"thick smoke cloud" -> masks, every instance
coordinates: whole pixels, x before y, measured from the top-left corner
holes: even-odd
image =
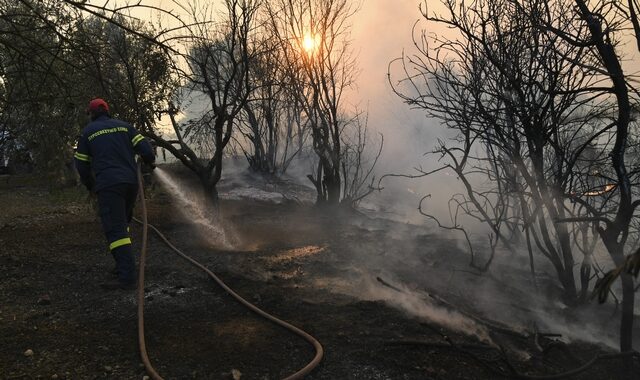
[[[389,67],[391,61],[405,53],[413,52],[412,29],[417,21],[416,33],[426,26],[420,12],[419,2],[405,1],[367,0],[361,4],[361,8],[355,18],[352,32],[353,46],[358,58],[357,62],[360,72],[356,86],[349,94],[350,103],[368,112],[368,125],[372,136],[379,133],[384,136],[384,148],[376,170],[378,177],[387,174],[418,174],[414,168],[429,170],[439,166],[431,153],[440,139],[446,139],[447,130],[439,121],[427,118],[424,111],[410,108],[392,90],[388,76],[391,70],[391,82],[396,83],[402,76],[401,67],[396,64]],[[428,212],[446,221],[449,214],[446,205],[452,193],[462,190],[451,171],[420,179],[385,178],[381,184],[385,191],[376,194],[363,204],[396,219],[413,223],[424,223],[425,219],[417,210],[419,199],[428,194],[432,196],[425,203]]]

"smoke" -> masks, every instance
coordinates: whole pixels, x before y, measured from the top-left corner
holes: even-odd
[[[417,210],[420,199],[429,194],[422,206],[424,211],[435,216],[445,224],[451,225],[448,201],[452,194],[463,190],[454,172],[446,171],[420,179],[388,177],[381,182],[382,191],[366,199],[361,205],[373,215],[403,222],[422,225],[423,231],[450,237],[449,247],[456,247],[462,256],[451,257],[450,248],[442,247],[441,252],[427,253],[420,249],[423,243],[405,231],[390,229],[383,232],[391,241],[414,241],[415,247],[405,244],[402,259],[378,261],[376,257],[360,252],[358,261],[370,269],[383,268],[403,280],[409,278],[440,294],[451,296],[459,294],[480,313],[489,318],[531,331],[536,328],[562,334],[564,339],[587,341],[617,348],[617,332],[619,315],[614,315],[613,305],[591,305],[572,311],[558,300],[558,281],[555,277],[555,270],[544,257],[536,253],[535,261],[541,290],[537,295],[528,273],[529,265],[526,250],[514,253],[499,251],[490,271],[480,277],[464,272],[473,272],[468,265],[468,249],[461,235],[447,234],[443,230],[439,230]],[[447,140],[447,130],[438,121],[426,118],[423,111],[411,109],[393,93],[387,75],[390,60],[415,51],[411,38],[413,24],[417,21],[416,31],[424,29],[429,33],[448,33],[434,25],[424,25],[416,3],[369,0],[363,4],[354,27],[354,45],[360,48],[358,62],[361,68],[361,80],[351,97],[354,103],[361,102],[369,111],[369,127],[383,134],[385,139],[384,151],[378,167],[378,177],[383,174],[418,174],[412,167],[428,171],[437,167],[439,158],[429,154],[435,147],[438,139]],[[416,301],[423,299],[418,292],[408,299],[393,290],[383,289],[376,293],[380,286],[374,283],[362,293],[362,297],[377,296],[415,315],[422,315],[421,305],[431,306]],[[484,263],[488,259],[487,226],[461,218],[457,222],[472,232],[473,245],[479,263]],[[391,66],[391,82],[402,77],[402,66]],[[640,60],[625,61],[628,71],[637,71]],[[430,11],[438,12],[439,2],[429,2]],[[601,255],[598,262],[610,264],[609,255]],[[451,262],[446,265],[439,264],[438,256]],[[463,323],[455,329],[468,328]],[[479,187],[484,179],[476,178]],[[358,252],[359,247],[351,246],[351,250]],[[437,267],[429,271],[430,263]],[[630,48],[632,57],[638,56]],[[429,280],[420,276],[437,278]],[[426,275],[417,271],[428,271]]]
[[[286,279],[300,274],[291,272],[291,262],[317,262],[308,269],[310,275],[317,270],[310,285],[365,300],[380,301],[416,317],[491,344],[490,326],[477,321],[495,321],[516,331],[560,333],[565,341],[579,340],[608,346],[614,350],[617,346],[617,317],[612,318],[612,307],[595,305],[577,310],[572,310],[563,305],[557,297],[556,280],[552,277],[553,269],[544,258],[536,258],[540,291],[536,293],[530,279],[527,254],[513,254],[503,251],[498,252],[489,272],[480,274],[469,267],[469,254],[466,246],[460,244],[459,237],[436,228],[393,222],[385,218],[356,218],[331,225],[323,232],[322,222],[311,217],[289,216],[276,224],[278,228],[291,229],[283,238],[280,233],[262,229],[262,237],[253,226],[246,226],[245,231],[237,234],[229,229],[230,223],[214,219],[201,208],[196,196],[160,168],[155,172],[170,194],[175,196],[186,215],[191,215],[204,237],[218,247],[235,249],[256,243],[254,249],[260,249],[260,241],[286,247],[279,255],[270,255],[264,259],[267,270],[263,268],[252,273],[265,279],[275,275]],[[249,189],[263,189],[254,200],[259,200],[262,192],[281,192],[290,199],[291,189],[258,184],[263,178],[250,173],[242,166],[231,165],[223,184],[224,189],[246,188],[250,198]],[[474,240],[478,263],[484,263],[489,250],[486,241]],[[324,244],[299,246],[309,239],[295,231],[303,231],[305,236],[318,235],[311,240]],[[378,274],[396,289],[383,285],[375,280]]]
[[[437,120],[427,118],[423,110],[413,109],[402,101],[392,90],[391,83],[397,85],[402,76],[402,68],[397,63],[390,66],[391,61],[413,50],[412,27],[418,21],[417,31],[424,25],[417,2],[394,2],[383,0],[368,0],[360,3],[360,8],[353,20],[352,45],[357,54],[357,63],[360,73],[354,87],[347,92],[346,100],[353,107],[368,112],[368,126],[371,137],[381,133],[384,138],[384,147],[375,171],[378,179],[387,174],[418,175],[418,169],[429,171],[441,165],[431,153],[438,144],[438,139],[445,139],[451,133]],[[426,220],[418,211],[418,203],[423,196],[431,196],[426,202],[429,212],[446,221],[449,217],[448,202],[451,194],[463,189],[450,170],[419,179],[410,179],[395,177],[385,177],[380,184],[383,190],[373,194],[361,203],[361,207],[398,221],[423,224]],[[428,6],[434,9],[441,7],[437,2]]]
[[[379,300],[410,314],[457,332],[476,337],[480,341],[494,345],[489,335],[488,330],[471,319],[454,310],[449,309],[433,304],[429,299],[427,295],[409,289],[403,285],[397,285],[399,289],[395,290],[380,284],[373,280],[373,276],[366,276],[362,278],[357,296],[366,300]]]
[[[568,307],[562,301],[561,292],[554,269],[544,257],[535,257],[538,290],[533,286],[526,252],[509,252],[499,249],[488,272],[482,273],[469,266],[469,255],[466,245],[460,245],[458,236],[439,229],[430,229],[417,225],[394,223],[387,220],[366,218],[350,221],[360,229],[343,233],[340,240],[336,239],[328,249],[348,253],[348,259],[341,264],[340,278],[334,278],[327,287],[365,300],[380,300],[407,313],[490,343],[489,333],[497,326],[528,335],[535,332],[561,334],[561,339],[566,342],[579,341],[602,345],[612,349],[618,349],[619,316],[614,305],[587,304],[577,307]],[[484,264],[488,258],[489,247],[487,241],[473,240],[477,263]],[[382,285],[375,280],[378,275],[391,286]],[[636,328],[636,343],[640,329]]]
[[[454,310],[433,303],[430,297],[425,293],[409,289],[403,285],[398,285],[400,291],[393,290],[375,281],[371,273],[372,268],[358,261],[369,262],[379,266],[379,262],[371,261],[371,257],[364,259],[368,255],[363,248],[352,247],[357,266],[348,265],[348,277],[355,280],[345,282],[338,278],[325,279],[330,288],[360,299],[382,301],[409,314],[466,335],[475,336],[478,340],[492,344],[492,341],[486,328],[473,320]],[[222,222],[201,206],[202,200],[162,169],[158,168],[155,172],[157,178],[171,195],[179,202],[179,207],[195,226],[205,240],[216,246],[226,249],[238,248],[241,239],[236,235],[230,238],[229,223],[223,223],[227,228],[222,228]],[[247,179],[248,172],[229,163],[227,173],[229,177],[223,187],[236,189],[241,188],[258,190],[254,182],[259,181],[257,175]],[[314,255],[324,251],[326,247],[309,246],[286,250],[271,260],[277,263]],[[343,286],[335,286],[341,282]],[[259,196],[261,192],[254,193]]]
[[[615,310],[609,305],[588,304],[571,308],[564,304],[559,296],[561,290],[552,274],[554,270],[545,260],[536,259],[538,290],[533,286],[528,269],[527,258],[522,255],[513,255],[502,251],[489,272],[476,277],[464,271],[457,271],[452,280],[457,292],[463,293],[472,303],[473,307],[479,314],[530,334],[535,332],[559,334],[564,342],[582,341],[605,346],[612,349],[619,349],[618,340],[619,316],[613,317]]]
[[[356,237],[341,250],[349,253],[350,261],[344,264],[347,273],[343,276],[323,280],[326,286],[362,299],[383,301],[408,313],[452,329],[476,336],[481,340],[490,342],[487,329],[461,313],[435,304],[425,295],[428,290],[446,299],[454,298],[489,319],[508,324],[514,328],[559,333],[567,340],[577,339],[617,347],[617,314],[614,318],[610,306],[597,306],[573,312],[548,297],[558,290],[551,289],[558,281],[553,278],[554,270],[545,259],[537,256],[535,260],[541,292],[536,294],[528,274],[528,259],[525,252],[513,254],[499,251],[490,272],[480,275],[469,268],[469,258],[466,245],[459,235],[440,230],[418,212],[418,203],[425,195],[430,194],[423,205],[425,210],[445,222],[449,221],[448,201],[451,195],[461,190],[460,183],[452,171],[445,171],[422,179],[385,178],[380,185],[385,189],[375,193],[361,204],[376,217],[409,223],[404,226],[370,220],[363,221],[359,226],[365,236]],[[438,166],[437,157],[428,154],[437,144],[437,139],[447,139],[447,129],[437,121],[426,117],[423,111],[410,109],[393,92],[387,78],[388,66],[391,60],[412,49],[411,30],[413,23],[421,18],[417,3],[382,0],[366,0],[354,19],[353,44],[358,54],[358,64],[361,71],[356,87],[348,94],[348,101],[355,107],[369,111],[368,121],[371,135],[378,131],[384,135],[384,149],[376,170],[378,179],[383,174],[417,174],[416,167],[428,171]],[[234,246],[229,242],[238,240],[229,237],[219,222],[212,223],[193,197],[158,169],[158,176],[184,206],[185,212],[197,216],[195,221],[206,236],[223,246]],[[478,262],[487,262],[489,249],[484,228],[474,228],[475,234],[473,243]],[[382,268],[391,278],[402,279],[401,283],[415,283],[418,290],[398,284],[399,292],[377,283],[372,274]],[[308,162],[301,159],[287,172],[302,185],[310,185],[305,175],[313,171]],[[230,186],[246,183],[225,167],[224,182],[233,174]],[[389,243],[375,246],[385,239]]]

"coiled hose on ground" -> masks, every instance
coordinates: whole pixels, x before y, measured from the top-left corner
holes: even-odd
[[[138,340],[141,358],[147,372],[152,379],[157,380],[163,379],[157,372],[152,365],[148,356],[145,339],[144,322],[144,283],[148,230],[149,227],[159,236],[161,240],[177,254],[192,264],[205,272],[224,290],[241,304],[262,317],[300,336],[312,344],[315,350],[315,356],[306,366],[284,379],[289,380],[301,379],[311,372],[321,361],[323,356],[323,347],[314,337],[299,328],[264,311],[246,300],[223,282],[220,278],[207,268],[192,258],[185,254],[171,243],[157,228],[148,223],[142,176],[140,164],[138,166],[138,181],[142,220],[134,219],[137,222],[141,224],[143,228],[142,237],[142,244],[139,265],[139,270],[137,294],[138,336]]]

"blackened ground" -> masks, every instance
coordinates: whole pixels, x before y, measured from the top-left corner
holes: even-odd
[[[505,348],[503,352],[473,337],[407,314],[378,301],[364,301],[338,289],[340,274],[353,266],[351,247],[382,247],[390,255],[404,244],[365,227],[372,221],[358,214],[330,213],[296,203],[272,204],[249,201],[224,201],[219,205],[226,232],[235,243],[235,249],[218,249],[213,236],[196,231],[176,200],[157,187],[149,196],[149,221],[165,232],[171,241],[221,276],[235,290],[260,307],[308,331],[322,343],[326,352],[323,362],[308,378],[313,379],[488,379],[513,378],[516,371],[529,374],[552,374],[580,366],[595,355],[611,352],[589,343],[554,344],[547,338],[536,339],[532,334],[507,332],[490,322],[485,327],[493,342]],[[109,279],[112,265],[94,209],[79,188],[50,192],[48,187],[29,177],[13,177],[0,186],[0,379],[141,379],[146,375],[138,355],[135,293],[101,291],[100,283]],[[310,345],[298,337],[259,318],[236,303],[201,272],[187,264],[151,234],[149,242],[145,307],[148,352],[158,372],[167,379],[279,379],[296,371],[314,357]],[[574,379],[621,379],[619,360],[604,360],[590,367]],[[464,262],[468,259],[444,236],[428,235],[429,243],[449,252],[449,259]],[[134,248],[139,251],[141,227],[133,224]],[[419,238],[420,229],[404,231]],[[425,275],[437,268],[425,268]]]

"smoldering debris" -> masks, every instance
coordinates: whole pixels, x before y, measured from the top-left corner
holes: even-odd
[[[455,310],[445,307],[437,305],[429,295],[413,290],[411,290],[400,284],[393,284],[378,277],[370,276],[369,277],[363,276],[360,291],[361,289],[360,298],[382,301],[418,317],[463,334],[476,337],[479,341],[496,346],[489,334],[488,329],[466,316]]]
[[[325,251],[326,246],[309,245],[295,248],[288,249],[280,252],[272,257],[268,258],[268,261],[275,262],[277,263],[287,261],[303,258],[319,254]]]

